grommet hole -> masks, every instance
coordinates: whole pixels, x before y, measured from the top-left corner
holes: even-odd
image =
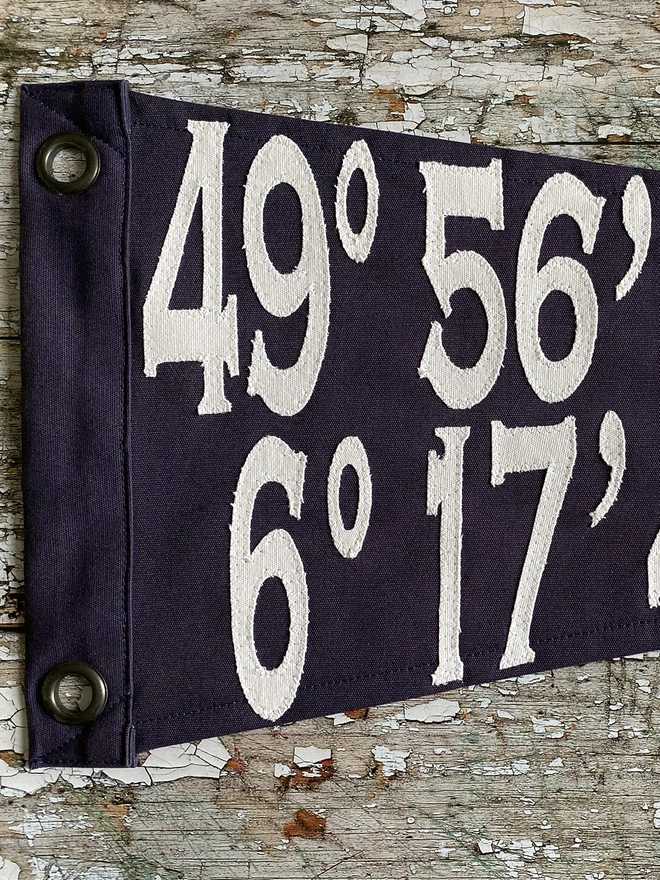
[[[91,139],[78,132],[69,132],[52,135],[42,143],[35,156],[35,170],[42,183],[54,193],[73,195],[87,191],[95,182],[99,176],[101,165],[100,154]]]
[[[63,677],[59,682],[56,687],[54,696],[56,701],[63,710],[69,712],[83,712],[88,708],[91,703],[93,694],[93,689],[88,679],[84,676],[80,674],[70,674]]]
[[[72,146],[64,146],[54,153],[50,170],[52,177],[59,182],[69,183],[79,179],[85,173],[87,166],[87,162],[83,153],[78,147]]]
[[[91,665],[82,661],[68,661],[56,665],[46,674],[42,682],[40,693],[43,707],[53,719],[63,724],[78,725],[93,721],[102,713],[107,703],[108,693],[107,683],[101,672]]]

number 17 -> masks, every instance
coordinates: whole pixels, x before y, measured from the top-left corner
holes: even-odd
[[[576,460],[576,419],[570,415],[557,425],[506,428],[500,421],[492,421],[492,455],[491,482],[493,486],[503,484],[506,474],[545,470],[546,474],[516,595],[505,650],[498,668],[505,669],[534,661],[535,653],[529,643],[533,611],[553,536]],[[440,565],[439,634],[439,663],[431,678],[437,686],[462,679],[464,667],[459,654],[462,530],[462,496],[464,445],[470,429],[466,427],[436,428],[436,434],[446,446],[442,457],[433,450],[429,452],[427,486],[427,513],[436,516],[441,508],[439,547]]]

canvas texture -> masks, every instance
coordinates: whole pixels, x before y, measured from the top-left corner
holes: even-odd
[[[23,454],[26,543],[26,695],[30,766],[134,766],[141,750],[441,692],[451,688],[660,648],[660,486],[658,248],[660,178],[657,172],[151,97],[118,80],[23,86],[20,153]],[[46,711],[39,692],[49,669],[65,661],[85,661],[103,674],[108,702],[96,721],[64,725]],[[34,168],[43,141],[61,132],[83,133],[99,151],[100,175],[85,193],[57,194],[46,187]]]

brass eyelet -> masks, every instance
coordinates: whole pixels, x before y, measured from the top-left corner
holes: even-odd
[[[37,173],[41,181],[52,191],[59,194],[79,194],[89,189],[97,179],[100,172],[100,156],[96,147],[90,139],[80,133],[70,132],[53,135],[43,142],[37,153],[35,163]],[[53,176],[53,162],[58,153],[68,147],[79,149],[85,158],[86,166],[82,174],[74,180],[68,181],[60,181]]]
[[[70,725],[77,725],[96,720],[103,711],[107,703],[108,691],[106,681],[100,672],[88,663],[81,661],[67,661],[56,665],[48,672],[43,681],[40,692],[42,703],[46,711],[58,722]],[[61,681],[68,675],[76,674],[86,677],[92,689],[92,698],[90,703],[83,711],[73,711],[65,707],[60,700],[58,689]]]

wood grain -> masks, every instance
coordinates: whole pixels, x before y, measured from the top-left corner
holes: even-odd
[[[534,878],[540,880],[637,880],[660,877],[660,659],[656,654],[575,668],[443,694],[459,703],[457,715],[442,724],[406,720],[406,709],[429,701],[380,707],[337,726],[326,717],[223,739],[227,755],[177,752],[179,779],[164,782],[163,757],[141,755],[142,768],[131,783],[96,770],[77,775],[57,770],[51,780],[21,771],[24,740],[19,695],[22,666],[22,518],[20,492],[20,405],[17,158],[19,85],[24,82],[54,82],[80,78],[128,78],[134,88],[163,96],[351,124],[362,124],[645,167],[660,167],[660,17],[657,3],[642,0],[630,7],[607,0],[528,3],[515,0],[388,0],[373,3],[327,0],[153,0],[0,0],[0,619],[0,760],[0,877],[106,880],[220,880],[226,878],[466,878]],[[332,754],[311,767],[297,765],[294,750],[313,745]]]

